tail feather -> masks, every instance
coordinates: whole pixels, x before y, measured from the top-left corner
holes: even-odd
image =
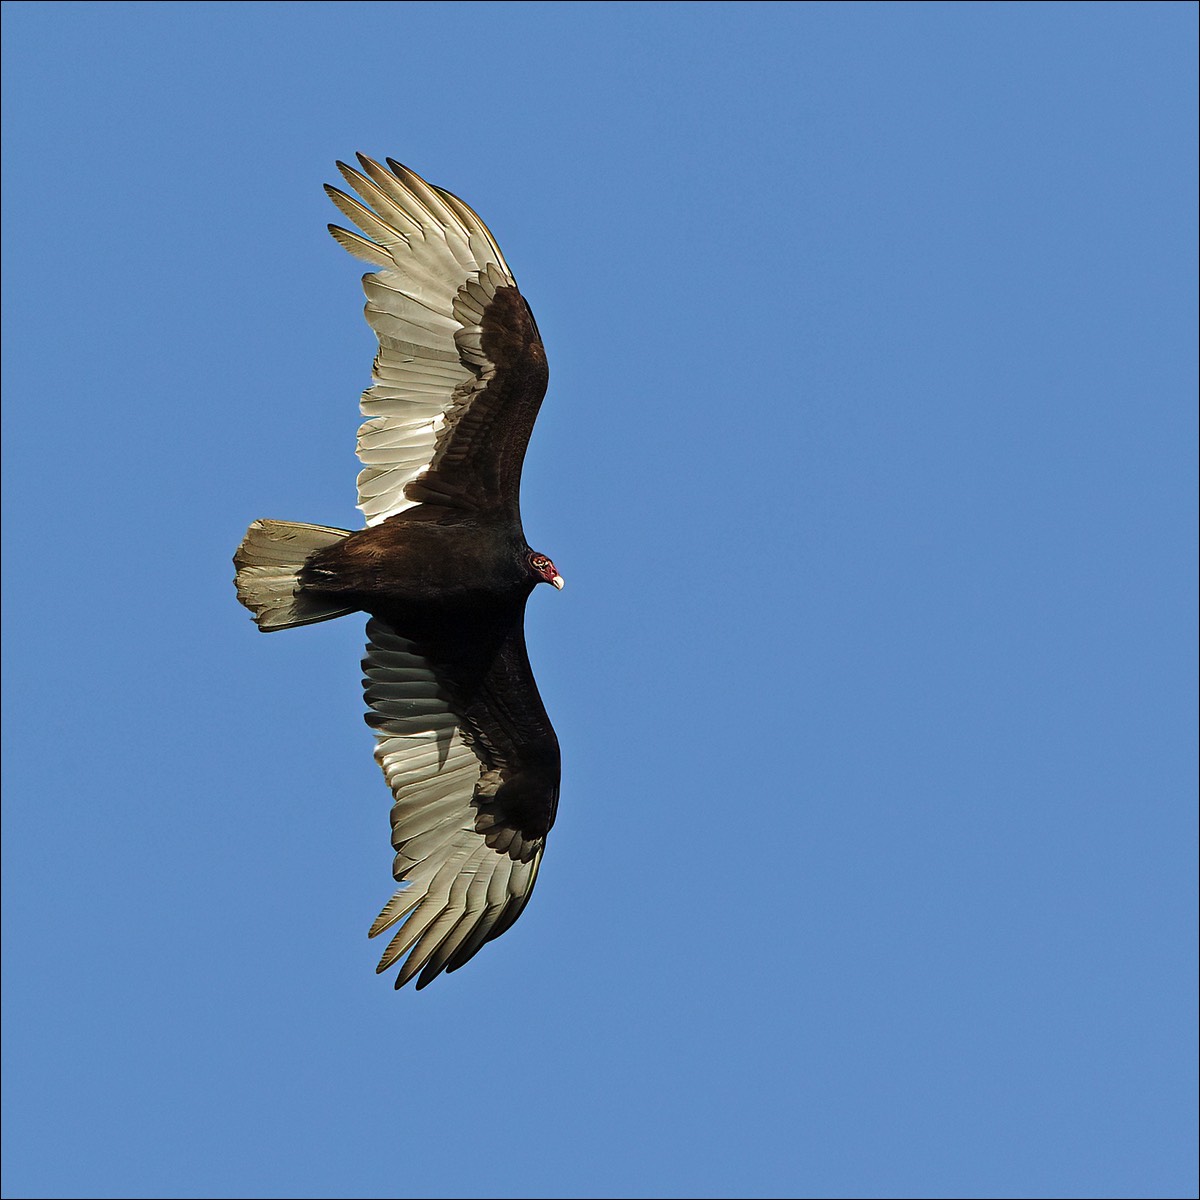
[[[317,525],[264,519],[254,521],[234,556],[238,600],[251,610],[261,631],[266,632],[328,620],[355,610],[336,606],[329,601],[301,590],[297,573],[311,554],[348,536],[350,531]]]

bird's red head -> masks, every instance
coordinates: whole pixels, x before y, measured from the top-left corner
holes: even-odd
[[[537,582],[548,582],[561,591],[564,585],[564,581],[551,560],[546,556],[531,551],[527,556],[527,565],[530,572]]]

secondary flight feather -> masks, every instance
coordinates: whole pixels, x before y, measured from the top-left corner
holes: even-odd
[[[390,788],[394,878],[402,884],[371,927],[370,936],[391,933],[377,970],[401,962],[396,987],[416,977],[418,988],[460,966],[514,923],[530,897],[557,806],[560,774],[559,746],[534,682],[523,639],[525,603],[538,583],[564,586],[554,562],[529,547],[522,530],[518,496],[523,458],[548,380],[544,348],[534,319],[490,231],[464,202],[389,158],[386,167],[359,154],[360,170],[337,164],[356,197],[328,186],[330,198],[360,233],[329,225],[340,245],[379,270],[365,276],[366,316],[379,341],[358,438],[358,498],[367,526],[359,531],[268,519],[253,522],[234,557],[237,594],[264,633],[362,611],[369,615],[364,687],[378,760]]]

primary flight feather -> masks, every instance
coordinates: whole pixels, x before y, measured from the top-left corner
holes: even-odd
[[[548,381],[544,349],[533,317],[491,233],[468,205],[389,158],[386,167],[359,154],[360,170],[337,164],[358,198],[328,186],[330,198],[361,234],[330,224],[337,242],[379,270],[363,277],[367,319],[380,340],[358,438],[358,497],[367,527],[357,531],[274,520],[254,521],[234,557],[238,595],[264,633],[362,611],[369,615],[364,687],[378,760],[394,798],[391,812],[394,876],[402,885],[377,918],[369,934],[392,933],[377,970],[403,960],[395,986],[416,978],[420,989],[444,970],[454,971],[515,922],[532,891],[559,797],[559,746],[534,682],[523,639],[525,603],[538,582],[564,586],[553,561],[529,548],[520,523],[519,488],[523,457]]]

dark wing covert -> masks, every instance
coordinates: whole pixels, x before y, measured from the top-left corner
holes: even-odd
[[[358,479],[359,503],[369,526],[423,502],[477,510],[503,509],[517,517],[521,465],[548,379],[545,354],[535,322],[491,233],[468,205],[388,158],[388,169],[360,154],[361,172],[339,162],[339,170],[366,204],[330,186],[326,189],[336,205],[367,237],[330,225],[331,234],[350,252],[381,269],[363,277],[367,319],[380,340],[370,387],[363,393],[361,410],[369,419],[360,427],[357,452],[364,465]]]
[[[559,748],[533,679],[525,648],[522,610],[481,654],[475,630],[446,628],[422,640],[403,637],[378,617],[369,621],[364,689],[378,743],[376,755],[395,797],[391,813],[395,878],[405,885],[385,906],[369,932],[373,937],[403,920],[376,968],[382,972],[408,952],[395,984],[400,987],[420,971],[417,987],[422,988],[443,970],[454,971],[516,920],[532,893],[548,832],[554,821],[559,785]]]

